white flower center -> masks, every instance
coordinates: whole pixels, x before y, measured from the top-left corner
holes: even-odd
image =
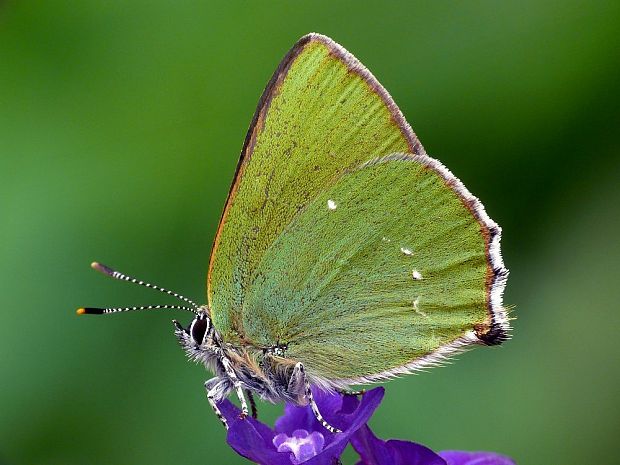
[[[291,452],[290,458],[292,465],[298,465],[317,455],[323,450],[324,442],[324,438],[322,434],[316,431],[311,433],[302,429],[293,431],[292,436],[281,433],[275,436],[272,441],[278,452]]]

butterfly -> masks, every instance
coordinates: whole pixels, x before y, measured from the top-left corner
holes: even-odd
[[[96,262],[92,267],[114,278],[144,285],[182,299],[187,304],[115,308],[80,308],[79,314],[104,314],[147,309],[182,309],[196,314],[187,328],[174,321],[174,333],[190,359],[200,362],[216,375],[204,384],[211,407],[226,427],[217,403],[234,391],[239,399],[243,418],[249,414],[247,395],[255,415],[254,393],[266,401],[310,405],[317,419],[332,433],[341,430],[325,421],[313,399],[311,387],[347,393],[356,385],[378,382],[439,364],[448,357],[475,345],[497,345],[509,337],[509,319],[501,300],[508,274],[500,253],[501,228],[489,217],[480,201],[440,162],[428,156],[394,101],[373,75],[350,53],[326,36],[313,33],[300,38],[280,63],[261,97],[251,123],[215,238],[208,267],[207,305],[199,305],[178,294],[128,276]]]

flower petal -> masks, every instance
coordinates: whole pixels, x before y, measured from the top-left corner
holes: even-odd
[[[439,455],[444,458],[448,465],[515,465],[515,462],[509,457],[491,452],[473,452],[448,450],[439,452]]]
[[[360,402],[358,396],[352,395],[344,395],[342,398],[342,405],[339,411],[344,414],[349,414],[354,412],[357,408]]]
[[[218,407],[224,417],[227,421],[230,428],[231,426],[237,422],[242,421],[246,421],[240,419],[241,410],[235,405],[227,399],[225,399],[218,404]],[[257,420],[250,417],[247,420],[251,420],[256,430],[264,440],[267,443],[271,444],[271,441],[274,435],[270,428]]]
[[[302,463],[317,455],[323,450],[324,442],[324,438],[322,434],[316,431],[310,434],[304,430],[296,430],[290,437],[284,433],[280,433],[275,436],[272,441],[278,452],[291,452],[290,456],[291,462],[295,465]]]
[[[275,423],[274,428],[276,432],[289,434],[296,429],[302,429],[308,431],[316,431],[325,432],[328,437],[332,435],[318,422],[311,409],[307,406],[295,406],[294,404],[286,403],[284,415],[278,418]],[[342,406],[343,396],[339,394],[327,393],[319,389],[312,388],[313,396],[319,410],[325,418],[327,422],[342,429],[338,413]]]
[[[328,437],[326,434],[326,445],[322,453],[304,463],[304,465],[333,465],[335,459],[340,457],[354,434],[365,425],[381,402],[384,394],[384,389],[379,387],[365,393],[357,409],[350,414],[342,415],[343,424],[347,426],[342,433],[331,434],[331,442],[328,443]]]
[[[376,388],[363,395],[361,402],[354,398],[343,400],[343,396],[336,394],[329,394],[316,391],[317,404],[328,422],[334,421],[334,425],[343,429],[343,433],[330,433],[315,419],[310,407],[297,407],[287,404],[285,408],[285,414],[276,421],[277,434],[265,425],[251,418],[239,419],[240,410],[227,399],[217,404],[229,425],[227,440],[230,446],[239,454],[255,462],[266,465],[292,465],[291,454],[287,452],[277,452],[275,444],[281,446],[287,437],[310,435],[316,432],[324,437],[324,447],[321,452],[303,463],[305,465],[333,465],[335,459],[340,457],[355,432],[366,424],[382,400],[384,393],[383,388]]]
[[[227,435],[227,442],[237,453],[257,463],[267,465],[291,465],[291,461],[288,454],[278,453],[273,445],[272,441],[274,437],[274,433],[265,425],[249,417],[242,420],[239,418],[240,410],[228,400],[224,400],[217,405],[228,422],[229,427]]]
[[[367,425],[358,430],[351,440],[352,446],[360,456],[361,460],[358,464],[365,465],[447,465],[444,460],[430,449],[419,444],[411,442],[398,440],[392,440],[384,441],[376,437]]]

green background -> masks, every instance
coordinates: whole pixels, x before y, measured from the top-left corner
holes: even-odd
[[[489,213],[504,229],[503,252],[511,273],[505,301],[515,306],[514,339],[496,349],[475,349],[450,366],[388,383],[386,398],[371,423],[379,436],[416,440],[435,448],[498,450],[515,457],[519,464],[558,464],[613,463],[617,456],[619,363],[620,195],[620,52],[620,2],[579,2],[259,2],[151,1],[17,1],[0,4],[0,259],[0,463],[12,464],[246,464],[224,444],[224,432],[211,412],[203,393],[204,370],[187,362],[172,336],[171,313],[131,314],[106,318],[75,317],[75,307],[159,303],[167,300],[147,290],[106,279],[87,267],[95,259],[202,301],[209,249],[249,121],[262,89],[285,51],[302,35],[313,30],[331,36],[361,59],[390,91],[430,154],[442,160],[485,204]],[[282,407],[260,405],[264,420],[272,421]]]

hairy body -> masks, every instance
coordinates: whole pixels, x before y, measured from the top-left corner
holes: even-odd
[[[315,415],[325,428],[332,432],[341,431],[327,423],[323,418],[314,402],[310,384],[318,384],[325,388],[329,383],[326,379],[313,383],[306,374],[303,364],[285,357],[286,346],[278,346],[261,348],[251,345],[242,346],[227,344],[213,326],[207,306],[202,306],[188,327],[184,328],[174,319],[175,334],[189,359],[202,364],[216,376],[204,382],[208,400],[215,413],[226,427],[227,423],[216,405],[234,390],[241,403],[243,417],[248,416],[248,407],[244,392],[257,394],[261,399],[274,403],[283,401],[302,406],[310,404]]]

